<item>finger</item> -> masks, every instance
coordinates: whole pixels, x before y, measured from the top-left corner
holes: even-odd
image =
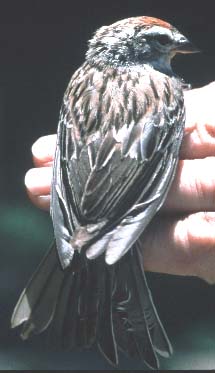
[[[46,211],[49,211],[50,209],[50,195],[44,196],[36,196],[32,194],[27,191],[28,196],[31,201],[36,207]]]
[[[185,132],[180,152],[180,159],[187,159],[202,158],[215,155],[215,113],[214,116],[214,120],[210,119],[203,118],[203,114],[201,120],[199,118],[194,122],[189,121],[185,128]],[[43,167],[52,164],[54,156],[56,144],[56,135],[50,135],[39,138],[32,146],[33,162],[36,167]]]
[[[215,115],[214,106],[215,82],[213,82],[202,88],[185,91],[186,118],[185,134],[181,150],[181,159],[189,159],[200,158],[215,155]],[[48,164],[53,161],[56,143],[56,134],[41,137],[32,146],[33,159],[36,167],[40,167]]]
[[[177,172],[164,205],[162,211],[184,212],[211,211],[215,211],[215,174],[213,171],[215,168],[215,157],[207,157],[209,158],[191,160],[179,161]]]
[[[188,160],[179,162],[178,169],[166,201],[161,211],[176,212],[184,212],[211,211],[215,211],[215,174],[211,170],[215,169],[215,157],[211,157],[204,159]],[[42,196],[49,195],[52,176],[52,167],[43,167],[29,170],[26,175],[25,184],[30,197],[34,198],[34,204]],[[48,208],[46,203],[46,208]]]
[[[180,159],[187,159],[202,158],[215,155],[215,113],[214,104],[215,86],[215,82],[214,82],[204,87],[185,92],[186,118],[185,135],[182,144],[180,155]]]
[[[151,223],[142,236],[141,241],[143,245],[143,256],[145,269],[149,271],[179,275],[189,275],[199,277],[210,283],[215,283],[215,277],[215,212],[200,213],[192,214],[177,220],[178,219],[156,217]]]
[[[41,137],[34,143],[32,147],[33,161],[36,167],[43,167],[52,164],[54,156],[56,144],[56,140],[57,138],[56,134],[52,134],[54,135],[49,135]]]
[[[52,167],[43,167],[41,168],[37,168],[31,169],[26,173],[25,180],[25,184],[27,191],[29,197],[34,204],[38,207],[43,209],[48,210],[50,206],[50,190],[52,175]]]

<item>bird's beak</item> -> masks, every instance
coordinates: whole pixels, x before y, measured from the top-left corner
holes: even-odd
[[[197,53],[202,52],[192,44],[188,39],[183,36],[184,37],[179,38],[174,47],[174,52],[177,53],[182,53],[186,54]]]

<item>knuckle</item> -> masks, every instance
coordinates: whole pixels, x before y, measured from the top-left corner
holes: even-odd
[[[215,123],[214,108],[212,107],[207,107],[206,110],[202,110],[198,115],[198,121],[197,119],[195,128],[197,140],[200,144],[207,145],[214,145],[215,143]]]
[[[191,177],[190,186],[191,190],[193,190],[197,197],[195,202],[196,204],[198,200],[199,207],[198,205],[197,207],[200,211],[203,205],[210,211],[214,209],[215,203],[215,175],[211,171],[215,165],[215,157],[209,157],[202,160],[197,160],[195,166],[195,171],[196,177]]]
[[[190,273],[199,278],[200,278],[210,284],[215,284],[215,270],[214,272],[215,263],[215,213],[207,212],[202,212],[193,215],[188,218],[190,221],[188,225],[187,234],[187,239],[190,255],[190,259],[189,263],[190,267]]]

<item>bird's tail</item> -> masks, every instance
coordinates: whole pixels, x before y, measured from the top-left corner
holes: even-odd
[[[142,265],[142,259],[139,245],[137,242],[134,247],[117,263],[112,266],[106,265],[103,256],[93,260],[75,258],[73,267],[63,271],[60,267],[55,247],[49,251],[20,297],[12,316],[11,325],[15,327],[23,324],[21,334],[22,338],[26,339],[33,334],[39,334],[48,328],[52,344],[62,345],[66,348],[81,347],[79,348],[89,347],[96,343],[107,360],[114,365],[118,365],[118,347],[129,356],[140,358],[151,367],[158,368],[157,352],[165,357],[171,353],[171,346],[158,317],[147,285]]]
[[[128,356],[139,358],[150,367],[157,369],[159,367],[158,354],[164,357],[169,357],[172,353],[172,348],[164,329],[161,323],[154,305],[150,291],[148,287],[143,267],[143,260],[141,246],[138,240],[124,257],[116,264],[115,275],[115,285],[112,298],[113,310],[113,320],[117,346]]]

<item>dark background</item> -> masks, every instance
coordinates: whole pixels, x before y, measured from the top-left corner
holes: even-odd
[[[19,294],[32,272],[36,267],[52,239],[52,228],[48,214],[38,210],[30,204],[25,194],[24,181],[25,172],[31,167],[31,146],[38,137],[56,132],[59,110],[63,93],[71,75],[79,65],[83,62],[88,40],[96,29],[101,26],[129,16],[148,15],[162,18],[173,24],[192,40],[203,52],[201,55],[179,56],[174,62],[174,70],[195,87],[201,86],[215,79],[215,30],[213,1],[209,0],[200,3],[195,1],[152,1],[118,0],[96,1],[34,0],[22,1],[0,0],[0,123],[1,127],[0,146],[1,177],[0,212],[0,240],[1,250],[0,275],[0,369],[109,369],[107,365],[96,351],[78,352],[53,352],[47,347],[43,337],[38,337],[28,343],[20,341],[17,331],[9,331],[9,323],[11,312]],[[215,369],[215,287],[207,285],[202,280],[160,275],[150,275],[150,281],[156,303],[175,350],[174,357],[170,360],[162,360],[162,369]],[[133,361],[122,358],[121,369],[140,369],[141,365]]]

